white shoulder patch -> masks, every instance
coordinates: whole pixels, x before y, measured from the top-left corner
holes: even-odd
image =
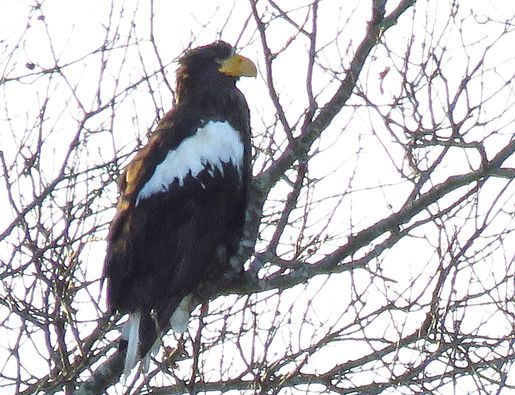
[[[240,171],[243,163],[243,152],[244,148],[239,134],[228,122],[216,121],[210,121],[203,128],[199,128],[195,134],[187,138],[175,149],[170,151],[165,158],[156,168],[152,176],[143,187],[137,196],[136,205],[143,199],[147,198],[156,193],[165,192],[176,178],[180,185],[184,184],[184,179],[191,170],[191,176],[196,177],[204,168],[205,164],[209,163],[222,171],[223,163],[233,162]]]

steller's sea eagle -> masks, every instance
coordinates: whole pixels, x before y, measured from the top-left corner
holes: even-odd
[[[107,304],[110,311],[130,315],[122,335],[122,347],[127,347],[125,366],[126,373],[148,353],[163,331],[169,328],[171,318],[183,299],[194,292],[206,273],[222,271],[237,251],[242,233],[245,214],[247,186],[250,176],[251,139],[249,109],[243,94],[234,86],[240,76],[256,76],[256,67],[248,58],[235,54],[232,45],[219,41],[186,52],[179,61],[176,84],[176,104],[162,119],[146,145],[137,154],[124,171],[119,180],[120,195],[116,213],[109,230],[104,268],[104,277],[107,283]],[[175,325],[186,327],[188,316],[182,315],[183,322]]]

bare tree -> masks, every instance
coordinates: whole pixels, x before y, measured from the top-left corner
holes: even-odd
[[[297,2],[258,0],[207,7],[202,16],[191,17],[186,33],[175,2],[111,2],[90,15],[86,9],[67,10],[73,22],[68,23],[50,0],[12,6],[13,25],[3,23],[0,39],[0,122],[1,205],[0,248],[0,388],[3,393],[150,393],[331,393],[338,394],[507,393],[515,388],[515,221],[515,112],[514,73],[515,14],[511,5],[424,0],[318,1]],[[239,254],[245,274],[200,286],[198,303],[185,336],[170,332],[146,373],[136,371],[124,381],[120,378],[124,356],[116,347],[123,318],[107,316],[99,284],[107,229],[117,197],[115,182],[122,169],[173,101],[175,60],[182,49],[221,38],[236,44],[259,64],[260,79],[241,85],[251,106],[254,140],[254,176],[245,234]]]

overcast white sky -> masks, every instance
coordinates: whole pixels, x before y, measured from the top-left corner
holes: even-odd
[[[53,127],[45,129],[48,136],[45,155],[48,181],[57,170],[76,129],[79,114],[96,108],[100,57],[89,53],[99,48],[107,35],[114,38],[116,28],[123,41],[132,44],[111,52],[109,67],[103,77],[101,100],[106,100],[143,76],[146,71],[159,69],[153,46],[148,42],[134,47],[131,36],[150,38],[150,1],[115,1],[112,10],[108,1],[45,0],[40,10],[33,10],[31,1],[0,0],[0,72],[9,78],[22,77],[22,83],[4,84],[0,101],[0,149],[4,151],[8,161],[14,157],[15,136],[9,130],[27,130],[48,96]],[[386,138],[375,134],[382,126],[376,113],[346,109],[336,121],[346,129],[344,142],[337,126],[320,144],[332,154],[313,163],[312,176],[322,176],[334,171],[340,177],[327,179],[336,190],[322,189],[320,196],[343,192],[354,170],[353,155],[359,153],[359,177],[352,181],[352,187],[367,192],[367,202],[358,197],[342,205],[331,229],[367,226],[400,206],[407,187],[399,181],[394,165],[402,166],[404,151]],[[251,104],[254,129],[258,132],[273,116],[273,110],[268,100],[263,65],[260,60],[261,47],[252,22],[248,22],[248,3],[243,1],[181,1],[155,0],[154,39],[170,80],[173,85],[176,58],[186,47],[206,44],[220,38],[244,48],[241,53],[255,60],[260,70],[259,78],[242,80],[239,84]],[[447,26],[447,1],[436,1],[429,12],[429,26],[423,28],[434,34],[427,42],[442,42],[452,55],[443,66],[450,77],[450,86],[457,86],[464,71],[478,60],[486,47],[490,46],[487,66],[492,66],[486,79],[473,88],[487,97],[502,88],[513,74],[515,53],[513,35],[494,41],[505,27],[502,23],[490,23],[485,31],[480,27],[489,19],[501,21],[515,13],[515,1],[471,1],[460,2],[460,17],[464,19],[462,36],[455,27]],[[347,57],[342,64],[339,54],[353,51],[364,33],[370,1],[347,1],[327,0],[321,2],[320,13],[327,23],[321,24],[318,42],[326,46],[321,54],[321,64],[343,71]],[[156,107],[143,87],[138,87],[116,111],[114,143],[101,136],[90,145],[85,161],[92,163],[133,149],[136,138],[143,138],[155,119]],[[412,23],[406,23],[404,29],[393,29],[390,38],[390,55],[381,49],[368,65],[362,77],[370,95],[380,104],[389,103],[397,91],[400,77],[394,70],[402,61],[405,41],[414,33]],[[290,109],[292,124],[306,106],[305,83],[305,43],[295,43],[287,54],[276,62],[276,81],[283,105]],[[396,277],[399,295],[417,277],[430,278],[434,265],[414,266],[407,253],[412,254],[424,262],[430,262],[434,253],[421,235],[420,240],[411,239],[411,247],[389,251],[389,259],[403,263],[403,270],[392,264],[382,274]],[[331,291],[341,285],[341,279],[318,279],[310,286],[321,289],[315,302],[321,321],[335,320],[332,311],[347,295],[338,300],[330,299]],[[494,150],[515,127],[513,109],[509,107],[496,123],[505,133],[487,141],[486,148]],[[278,50],[292,33],[285,24],[272,24],[268,33],[272,49]],[[68,80],[49,84],[49,79],[38,76],[37,72],[55,67],[55,58],[61,66],[73,62],[66,73]],[[319,103],[323,104],[334,91],[331,73],[319,69],[316,88],[320,89]],[[504,103],[513,102],[513,92],[508,89],[490,102],[488,108],[493,114],[502,113]],[[154,87],[159,89],[157,106],[166,111],[172,104],[172,94],[160,79]],[[453,171],[466,170],[478,157],[461,158],[451,165]],[[377,76],[387,67],[393,69],[385,79],[382,94]],[[379,292],[376,299],[371,295],[370,310],[384,302]],[[9,223],[14,214],[0,217],[0,232]],[[333,45],[332,40],[338,28],[343,31],[341,44]],[[432,23],[431,14],[445,9],[446,14]],[[301,3],[293,0],[281,2],[285,9]],[[89,263],[99,273],[102,260]],[[417,17],[423,27],[425,12],[421,9]],[[308,294],[301,290],[298,297],[307,303]],[[467,20],[469,8],[473,8],[475,16]],[[471,131],[470,136],[481,136],[482,130]],[[345,117],[350,114],[356,115],[348,125]],[[484,322],[495,331],[497,322]],[[367,190],[377,185],[385,185],[375,191]],[[450,173],[443,172],[438,177],[445,179]],[[406,323],[406,331],[417,322]],[[389,155],[397,159],[390,160],[385,152],[385,144]],[[5,199],[2,183],[0,199]],[[110,19],[110,32],[105,29]],[[97,251],[102,251],[103,246],[100,242]],[[463,44],[472,49],[463,51]],[[422,46],[413,50],[423,52]]]

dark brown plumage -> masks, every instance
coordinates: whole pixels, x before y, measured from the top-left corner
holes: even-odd
[[[110,310],[130,314],[126,337],[128,344],[126,370],[132,368],[137,356],[144,357],[162,332],[168,328],[170,318],[183,298],[194,292],[206,273],[216,267],[221,271],[236,252],[241,237],[246,203],[247,186],[250,175],[250,122],[247,101],[234,84],[239,76],[256,76],[256,68],[248,59],[234,54],[232,47],[223,41],[189,51],[181,58],[177,76],[177,104],[161,120],[147,145],[138,152],[119,179],[120,196],[115,216],[110,227],[104,273],[107,283],[107,303]]]

